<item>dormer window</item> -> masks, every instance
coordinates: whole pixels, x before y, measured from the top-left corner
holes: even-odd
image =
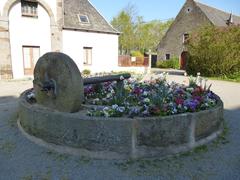
[[[183,36],[183,43],[187,43],[189,40],[189,34],[188,33],[184,33]]]
[[[89,24],[89,20],[87,15],[83,15],[79,14],[78,16],[80,23]]]
[[[21,8],[22,16],[34,17],[38,17],[38,2],[35,0],[21,0]]]

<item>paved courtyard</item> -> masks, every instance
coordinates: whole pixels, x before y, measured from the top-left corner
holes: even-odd
[[[37,145],[31,142],[21,134],[16,125],[18,100],[17,98],[21,92],[28,88],[32,88],[32,84],[30,80],[24,81],[0,81],[0,180],[71,180],[92,179],[96,180],[121,179],[136,179],[138,180],[145,179],[212,179],[220,180],[221,179],[240,179],[240,87],[240,83],[234,83],[218,81],[209,81],[213,84],[211,89],[218,94],[224,102],[225,107],[224,116],[226,123],[226,135],[220,138],[207,146],[203,146],[194,150],[194,151],[160,161],[159,159],[123,160],[96,160],[85,157],[79,157],[63,154],[59,154]],[[188,80],[183,76],[168,76],[169,81],[174,80],[181,83]]]

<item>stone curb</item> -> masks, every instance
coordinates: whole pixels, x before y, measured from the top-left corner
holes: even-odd
[[[27,134],[38,144],[45,144],[48,148],[65,153],[83,156],[87,156],[98,159],[123,159],[149,157],[165,157],[174,154],[188,151],[200,145],[206,144],[216,138],[222,132],[223,126],[223,104],[219,97],[217,106],[208,110],[192,113],[188,113],[170,116],[162,117],[136,118],[115,118],[89,117],[85,115],[86,111],[81,111],[77,113],[65,113],[51,110],[38,105],[32,105],[26,102],[25,97],[27,91],[20,96],[19,117],[19,128]]]

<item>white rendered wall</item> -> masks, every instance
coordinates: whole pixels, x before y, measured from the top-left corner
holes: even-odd
[[[69,55],[75,62],[78,66],[79,70],[82,71],[85,69],[88,69],[92,71],[90,72],[101,72],[105,71],[106,72],[115,71],[118,67],[118,35],[110,34],[96,33],[76,31],[67,30],[63,30],[63,53],[65,53]],[[83,65],[83,59],[84,55],[83,52],[83,47],[92,47],[92,65]]]
[[[14,78],[24,78],[24,70],[23,59],[22,46],[40,46],[40,56],[47,52],[51,51],[51,38],[50,23],[50,19],[48,13],[39,4],[38,9],[38,18],[22,17],[21,12],[21,4],[19,3],[14,5],[10,11],[9,16],[9,26],[10,38],[11,50],[11,54],[13,73]]]
[[[48,5],[51,9],[54,15],[54,17],[57,17],[57,9],[56,4],[57,6],[56,0],[41,0],[44,1],[47,5],[48,3]],[[0,15],[2,15],[3,10],[4,6],[8,0],[0,0]]]

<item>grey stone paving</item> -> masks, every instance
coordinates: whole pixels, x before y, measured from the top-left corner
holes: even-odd
[[[68,180],[95,179],[99,180],[118,179],[136,179],[140,180],[149,179],[214,179],[240,179],[240,88],[240,84],[216,81],[213,81],[212,90],[219,94],[225,103],[225,110],[224,115],[228,131],[227,135],[215,142],[197,149],[193,152],[184,154],[167,159],[161,161],[157,159],[144,159],[132,161],[102,160],[95,160],[84,157],[79,157],[52,152],[29,141],[20,133],[16,126],[17,102],[17,98],[22,91],[31,86],[31,81],[26,81],[4,82],[0,81],[0,180],[55,180]],[[170,80],[174,79],[176,81],[183,82],[185,77],[173,76],[169,76]]]

